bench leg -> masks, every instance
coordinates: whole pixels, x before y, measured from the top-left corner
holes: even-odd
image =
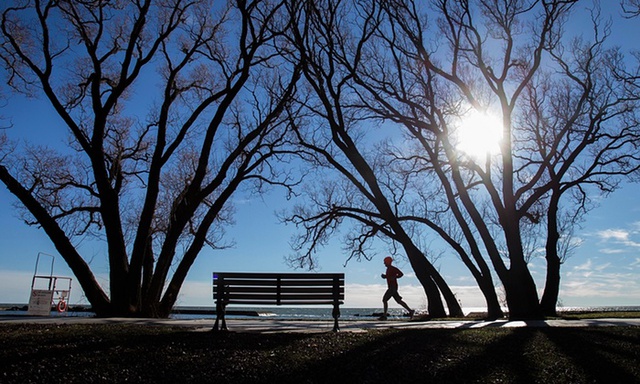
[[[225,318],[226,310],[225,306],[217,306],[216,311],[216,319],[214,324],[213,331],[219,331],[217,330],[227,331],[227,327]]]
[[[217,312],[216,317],[216,318],[212,331],[219,331],[219,321],[221,317]]]
[[[338,321],[339,316],[340,318],[340,314],[339,305],[334,305],[333,312],[332,314],[334,319],[334,323],[333,332],[338,332],[340,331]]]

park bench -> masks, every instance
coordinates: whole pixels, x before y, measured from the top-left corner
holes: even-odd
[[[233,273],[227,272],[221,273],[213,272],[213,297],[216,303],[216,318],[213,330],[227,330],[225,318],[226,306],[230,304],[251,305],[333,305],[332,316],[334,320],[333,331],[339,331],[338,319],[340,315],[339,305],[343,304],[344,296],[344,273]]]

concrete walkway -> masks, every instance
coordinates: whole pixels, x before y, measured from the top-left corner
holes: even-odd
[[[601,319],[571,320],[506,321],[508,320],[488,321],[392,321],[362,320],[352,321],[348,320],[340,321],[340,329],[344,332],[362,332],[378,329],[463,329],[486,328],[515,327],[591,327],[614,326],[640,326],[640,318],[627,319],[619,318],[602,318]],[[0,326],[4,324],[120,324],[125,323],[158,326],[172,326],[187,327],[202,331],[211,330],[215,319],[142,319],[120,318],[96,318],[67,316],[49,317],[9,316],[0,316]],[[228,330],[236,332],[260,332],[264,333],[279,332],[330,332],[333,327],[333,321],[306,321],[284,320],[254,319],[231,319],[227,321]]]

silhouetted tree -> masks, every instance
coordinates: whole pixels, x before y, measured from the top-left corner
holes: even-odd
[[[454,248],[476,279],[493,313],[500,313],[488,263],[504,286],[510,318],[536,318],[555,313],[562,261],[571,249],[571,232],[591,206],[590,197],[615,190],[620,180],[638,171],[638,120],[637,69],[630,69],[619,49],[606,47],[608,28],[595,8],[592,12],[593,40],[570,39],[565,33],[565,23],[578,1],[432,1],[427,4],[412,1],[394,0],[373,2],[326,1],[307,4],[300,55],[311,90],[309,113],[323,118],[329,133],[324,136],[312,130],[312,139],[330,140],[348,160],[331,164],[347,176],[354,169],[368,171],[347,177],[364,196],[377,196],[368,189],[373,183],[388,182],[378,195],[392,203],[383,208],[342,194],[350,189],[328,187],[323,193],[324,212],[308,211],[297,216],[315,220],[321,231],[336,224],[351,211],[362,208],[366,213],[362,233],[380,233],[391,224],[391,216],[401,225],[409,221],[422,224]],[[458,148],[461,121],[473,111],[497,115],[502,133],[499,153],[475,157]],[[356,147],[372,130],[363,125],[382,120],[384,128],[402,126],[408,140],[393,155],[393,161],[371,161],[382,156],[378,149],[370,147],[365,157]],[[529,267],[530,258],[538,254],[543,243],[547,265],[547,277],[542,300]],[[392,163],[397,174],[391,177],[379,170]],[[328,145],[315,144],[318,148],[333,155]],[[348,163],[352,169],[341,170]]]
[[[366,42],[366,37],[359,41],[350,41],[352,14],[338,2],[294,2],[289,3],[297,21],[291,40],[303,65],[304,83],[309,92],[299,92],[297,99],[303,112],[296,111],[296,116],[303,115],[307,117],[296,123],[296,131],[301,148],[299,152],[318,168],[317,174],[327,169],[337,171],[340,180],[333,180],[320,176],[320,190],[308,189],[308,204],[297,207],[287,219],[302,228],[303,232],[295,241],[301,252],[292,258],[300,265],[312,264],[314,251],[332,235],[342,221],[346,219],[356,223],[346,242],[352,257],[367,257],[367,243],[377,238],[389,239],[403,249],[427,296],[429,315],[439,317],[447,316],[442,300],[446,301],[451,316],[463,315],[460,304],[444,279],[418,245],[419,239],[413,237],[411,223],[402,223],[401,208],[405,203],[402,196],[407,191],[379,158],[375,151],[371,151],[372,141],[364,138],[368,130],[362,130],[359,108],[353,106],[354,96],[349,72],[341,68],[343,60],[359,61],[358,52],[352,52],[358,44]],[[364,15],[363,35],[369,33],[369,28],[376,23],[375,11]]]
[[[640,16],[640,0],[622,0],[621,3],[623,11],[624,16],[629,17],[636,17]]]
[[[572,228],[588,208],[588,197],[599,190],[605,194],[615,189],[620,179],[638,170],[637,96],[628,90],[632,77],[621,79],[616,75],[624,72],[625,63],[616,49],[606,49],[607,27],[603,26],[597,10],[593,11],[594,41],[568,40],[564,35],[564,23],[577,1],[523,2],[494,2],[436,1],[431,9],[436,13],[438,29],[427,23],[423,8],[411,1],[384,2],[389,22],[380,32],[379,44],[392,52],[378,71],[353,69],[354,76],[366,91],[374,109],[383,118],[400,122],[421,145],[427,163],[434,168],[447,192],[451,213],[462,228],[472,225],[472,231],[465,231],[466,247],[472,252],[481,244],[504,288],[511,318],[534,318],[554,313],[559,285],[561,257],[557,250],[566,248]],[[470,110],[482,112],[493,109],[503,123],[499,154],[475,160],[456,147],[459,120]],[[547,279],[542,301],[528,267],[529,259],[537,249],[537,237],[546,240]],[[564,215],[557,214],[563,206]]]
[[[67,151],[35,146],[19,147],[1,146],[0,179],[19,201],[30,224],[41,226],[78,279],[94,311],[100,316],[168,316],[192,264],[204,246],[222,247],[222,230],[231,217],[230,200],[241,184],[258,187],[274,184],[290,187],[295,181],[272,163],[288,155],[286,123],[280,116],[295,88],[297,70],[280,59],[275,47],[288,23],[281,3],[269,1],[237,1],[221,4],[211,1],[157,0],[93,1],[62,0],[24,0],[2,5],[2,57],[12,90],[47,100],[63,123],[71,145]],[[104,241],[109,265],[109,288],[100,286],[87,260],[73,241],[80,236],[96,237]]]

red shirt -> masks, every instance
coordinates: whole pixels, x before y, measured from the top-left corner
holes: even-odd
[[[389,288],[392,288],[397,289],[398,287],[397,279],[403,276],[403,273],[397,268],[391,265],[389,266],[388,266],[385,274],[386,276],[387,283]]]

